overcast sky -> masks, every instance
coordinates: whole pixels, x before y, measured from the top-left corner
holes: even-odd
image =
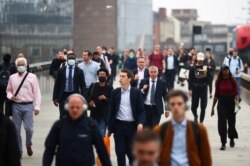
[[[170,15],[172,9],[181,8],[189,8],[198,9],[198,13],[199,17],[198,20],[207,21],[211,21],[212,23],[219,24],[233,24],[246,23],[248,12],[249,11],[243,10],[243,8],[247,8],[248,3],[246,2],[250,1],[250,0],[153,0],[153,8],[156,12],[157,11],[159,7],[166,7],[168,11],[169,16]]]

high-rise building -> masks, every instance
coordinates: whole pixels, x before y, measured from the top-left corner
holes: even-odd
[[[123,50],[126,48],[132,48],[136,49],[140,47],[143,47],[147,49],[151,49],[152,48],[153,34],[153,17],[152,4],[152,0],[117,0],[117,36],[118,48],[119,50]]]
[[[73,31],[74,45],[74,49],[77,54],[81,54],[84,50],[88,49],[93,50],[98,46],[105,46],[109,47],[111,46],[116,47],[116,35],[117,37],[116,28],[116,13],[117,9],[116,0],[74,0],[74,26]]]

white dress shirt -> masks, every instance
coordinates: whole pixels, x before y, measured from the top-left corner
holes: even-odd
[[[173,70],[174,68],[174,55],[168,55],[167,60],[167,70]]]
[[[145,69],[144,67],[141,71],[138,67],[138,78],[139,76],[137,84],[137,88],[139,88],[140,83],[143,78],[144,80],[144,75]]]
[[[153,83],[152,81],[153,81],[150,77],[149,82],[149,88],[147,96],[145,101],[144,104],[148,105],[152,105],[150,101],[151,97],[151,91]],[[154,81],[155,81],[155,93],[156,91],[157,81],[157,77]]]
[[[117,114],[117,119],[123,121],[132,121],[130,122],[134,121],[134,119],[131,106],[130,98],[130,94],[131,86],[126,90],[125,90],[121,88],[121,97],[120,106],[119,110]]]

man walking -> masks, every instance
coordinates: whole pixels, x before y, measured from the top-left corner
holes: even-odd
[[[94,83],[96,83],[98,80],[97,72],[100,68],[100,65],[96,62],[91,59],[92,57],[92,53],[88,50],[87,50],[83,52],[83,62],[78,65],[79,68],[82,69],[84,74],[86,86],[86,90],[85,93],[87,94],[83,95],[87,98],[87,101],[89,97],[88,97],[87,93],[91,84]]]
[[[133,157],[131,148],[132,144],[132,139],[136,132],[142,130],[145,117],[144,113],[143,100],[141,92],[137,89],[130,86],[130,83],[133,78],[133,73],[129,70],[122,70],[120,74],[120,80],[121,88],[114,89],[111,95],[110,110],[110,115],[108,127],[109,131],[109,137],[113,132],[114,134],[115,148],[117,159],[118,166],[126,166],[126,154],[128,158],[131,166],[133,161]]]
[[[165,75],[165,79],[167,86],[166,85],[167,91],[173,90],[171,89],[174,89],[174,84],[176,73],[176,72],[178,69],[178,60],[177,56],[174,55],[174,50],[172,48],[168,48],[168,54],[165,58],[166,68]]]
[[[149,72],[147,68],[146,67],[145,57],[138,57],[137,60],[137,66],[139,67],[133,70],[134,78],[132,82],[131,81],[131,86],[139,88],[139,87],[141,80],[145,79],[149,77]]]
[[[187,165],[194,166],[211,166],[212,162],[211,153],[206,128],[202,124],[198,124],[194,122],[187,120],[186,115],[188,96],[183,92],[179,90],[174,90],[170,92],[166,98],[166,101],[168,105],[169,109],[173,116],[173,119],[169,122],[167,122],[155,128],[155,132],[159,135],[163,144],[160,157],[160,166],[189,166]]]
[[[149,72],[150,78],[143,79],[140,84],[140,88],[143,94],[144,99],[145,117],[145,121],[144,125],[147,127],[152,128],[159,124],[161,116],[162,115],[164,111],[163,104],[163,100],[166,95],[165,81],[164,81],[161,79],[157,78],[158,74],[158,69],[156,66],[153,66],[149,67]]]
[[[68,116],[64,117],[64,118],[57,121],[53,126],[46,140],[45,145],[45,150],[43,158],[43,166],[51,166],[53,158],[56,153],[56,166],[71,166],[69,165],[78,166],[93,166],[95,163],[93,148],[93,144],[95,147],[98,155],[100,159],[103,166],[111,166],[111,163],[100,133],[97,125],[94,120],[88,118],[84,112],[87,111],[87,103],[84,97],[79,94],[72,94],[67,100],[65,106],[68,112]]]
[[[14,102],[12,106],[13,121],[15,125],[17,133],[18,143],[21,156],[23,152],[22,147],[21,130],[22,122],[24,123],[24,127],[26,132],[26,142],[27,154],[32,157],[33,151],[31,147],[32,145],[33,127],[34,125],[33,114],[38,115],[40,111],[41,99],[41,95],[39,86],[37,78],[34,74],[30,73],[27,72],[27,60],[24,58],[18,58],[16,61],[16,65],[18,73],[11,75],[8,84],[6,92],[7,92],[7,97]],[[17,90],[18,92],[19,86],[20,88],[18,94],[16,94]],[[22,86],[20,86],[21,82],[23,82]]]
[[[57,78],[54,85],[53,96],[53,101],[55,106],[59,107],[60,114],[60,118],[62,118],[66,113],[65,109],[64,108],[65,101],[67,97],[74,93],[78,93],[82,95],[84,95],[86,84],[85,86],[85,81],[83,72],[80,68],[75,65],[76,63],[76,58],[75,54],[71,51],[68,51],[67,60],[67,65],[63,67],[58,71]]]

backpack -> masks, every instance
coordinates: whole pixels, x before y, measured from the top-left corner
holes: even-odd
[[[194,135],[198,150],[200,153],[201,145],[201,137],[199,127],[197,123],[195,122],[190,122],[192,123],[192,127]],[[172,123],[170,122],[166,122],[162,124],[160,132],[160,138],[163,142],[164,141],[167,131],[167,130],[169,123]]]
[[[10,70],[11,66],[11,65],[7,67],[6,65],[2,65],[3,68],[2,69],[0,72],[0,85],[3,86],[7,86],[9,79],[9,78],[11,74]]]
[[[238,59],[239,69],[241,69],[241,59],[240,58],[236,58]],[[230,68],[231,60],[233,58],[229,58],[229,64],[228,64]]]

